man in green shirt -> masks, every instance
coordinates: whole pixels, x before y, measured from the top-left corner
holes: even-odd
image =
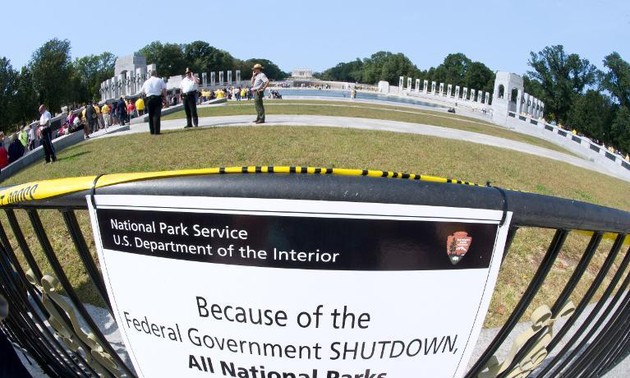
[[[252,83],[252,91],[255,97],[255,108],[257,113],[257,117],[254,123],[261,124],[265,122],[265,111],[263,103],[264,93],[265,90],[269,84],[269,80],[266,76],[262,71],[262,66],[259,64],[255,64],[253,68],[253,72],[251,81]]]

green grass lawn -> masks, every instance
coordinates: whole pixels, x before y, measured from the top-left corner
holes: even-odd
[[[448,177],[483,184],[490,181],[497,186],[584,201],[630,211],[630,183],[564,163],[506,149],[421,135],[329,127],[277,126],[247,127],[206,127],[189,130],[167,130],[158,139],[146,133],[132,134],[90,140],[60,151],[57,163],[51,165],[35,164],[4,181],[4,186],[46,179],[112,173],[153,171],[226,166],[272,165],[295,165],[346,168],[372,169]],[[553,146],[548,142],[515,133],[485,122],[439,112],[372,104],[292,101],[283,100],[266,102],[267,114],[305,114],[376,118],[451,127],[526,142],[549,148]],[[519,231],[510,253],[504,262],[486,325],[494,326],[504,321],[529,282],[532,272],[522,267],[535,266],[542,258],[552,234],[549,230],[524,229]],[[52,215],[41,214],[56,251],[61,250],[60,257],[73,284],[87,302],[100,304],[72,248],[67,247],[69,238]],[[572,237],[550,277],[550,286],[541,292],[530,308],[546,303],[557,294],[572,272],[588,240],[586,236],[576,234]],[[200,116],[253,114],[253,103],[243,103],[220,107],[200,108]],[[603,260],[603,252],[610,246],[607,241],[588,269],[593,278]],[[27,237],[40,261],[44,261],[32,231]],[[86,212],[80,214],[81,223],[89,230]],[[180,112],[164,118],[182,118],[184,113]],[[589,287],[587,283],[575,293],[582,293]],[[91,252],[96,256],[95,248],[89,236]],[[6,225],[6,219],[2,216],[2,223]]]

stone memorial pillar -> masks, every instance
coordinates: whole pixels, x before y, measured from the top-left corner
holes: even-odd
[[[114,77],[113,79],[112,98],[118,98],[119,90],[119,81],[118,77]]]
[[[413,89],[413,79],[410,77],[408,77],[407,80],[407,89],[408,91],[412,91]]]
[[[379,81],[378,84],[378,92],[381,93],[389,93],[390,87],[389,82],[385,81]]]
[[[220,71],[219,74],[219,86],[223,86],[224,84],[224,71]]]
[[[436,89],[436,83],[437,82],[433,81],[431,83],[431,93],[433,94],[437,94]]]
[[[204,72],[202,74],[202,86],[205,88],[207,88],[208,83],[208,79],[207,74],[208,73]]]
[[[118,89],[117,98],[124,96],[125,92],[125,88],[126,82],[125,74],[121,74],[119,75],[118,84]]]
[[[462,99],[466,101],[468,101],[468,89],[467,87],[463,87],[463,92]]]
[[[536,110],[536,106],[534,102],[535,100],[536,102],[536,97],[532,96],[530,96],[529,99],[530,104],[529,109],[529,113],[526,114],[530,115],[534,114],[535,108]]]
[[[403,92],[402,91],[404,88],[404,78],[405,77],[401,76],[399,78],[399,84],[398,86],[399,92]]]
[[[490,105],[490,101],[491,97],[489,92],[485,92],[485,97],[486,101],[485,101],[487,105]]]
[[[523,96],[523,102],[522,100],[523,105],[520,110],[519,114],[523,113],[527,114],[529,111],[529,95],[528,93],[524,93]]]
[[[516,106],[515,111],[518,115],[519,114],[523,111],[523,105],[524,101],[523,92],[521,89],[518,89],[517,91]]]
[[[105,80],[102,84],[102,90],[103,88],[102,96],[101,100],[103,101],[109,98],[108,96],[109,86],[108,84],[109,80]]]
[[[415,90],[416,92],[420,92],[420,81],[421,80],[417,79],[415,81]]]
[[[447,97],[449,98],[453,97],[451,96],[452,92],[452,84],[448,84],[447,87]]]
[[[135,73],[133,72],[128,72],[128,90],[127,94],[130,95],[132,95],[136,93],[136,82]]]
[[[113,77],[108,80],[109,84],[108,93],[108,99],[116,98],[115,97],[115,89],[116,85],[115,78]]]
[[[139,67],[137,68],[136,69],[136,75],[137,89],[136,93],[140,93],[142,86],[146,80],[146,67]]]
[[[135,72],[129,72],[128,75],[128,95],[132,95],[136,93],[135,88],[136,90],[136,84],[135,80],[136,80],[135,76]]]
[[[215,72],[211,72],[210,75],[210,86],[213,87],[216,85],[216,74]]]
[[[228,85],[232,85],[233,84],[232,77],[232,70],[228,70],[230,71],[227,71],[227,81]]]
[[[428,80],[424,80],[423,83],[423,91],[425,94],[428,93]]]
[[[236,81],[238,86],[242,85],[241,84],[241,72],[240,70],[236,70],[236,74],[235,72],[236,77]]]
[[[477,101],[476,96],[476,90],[474,89],[470,89],[470,97],[471,101],[475,102]]]
[[[130,94],[130,79],[129,72],[128,72],[124,74],[124,81],[123,92],[124,96],[126,96]]]
[[[153,64],[147,65],[147,78],[151,76],[152,72],[157,70],[156,64],[155,63],[151,63]]]
[[[440,83],[439,86],[439,94],[440,96],[444,96],[444,83]]]
[[[460,86],[458,85],[456,86],[455,87],[455,99],[459,99],[460,97]]]
[[[119,76],[114,76],[116,77],[113,77],[112,97],[117,99],[119,95],[119,93],[120,85],[121,85]]]

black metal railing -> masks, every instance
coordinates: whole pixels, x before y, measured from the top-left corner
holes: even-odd
[[[120,349],[108,340],[102,327],[90,314],[78,292],[68,278],[68,270],[77,269],[64,262],[68,254],[81,263],[87,279],[82,285],[89,286],[96,295],[92,300],[112,313],[105,285],[94,255],[90,224],[87,220],[87,194],[273,198],[407,204],[500,210],[513,213],[504,259],[511,259],[512,247],[524,230],[556,230],[548,246],[530,245],[531,249],[546,248],[537,263],[527,267],[535,271],[494,338],[471,364],[466,377],[500,377],[515,376],[556,377],[599,376],[614,367],[630,353],[629,252],[627,235],[630,231],[630,212],[569,200],[484,186],[432,182],[420,176],[383,172],[381,179],[362,171],[354,175],[337,175],[333,169],[291,169],[289,173],[273,173],[273,169],[243,169],[241,174],[197,175],[130,181],[99,187],[95,178],[93,187],[38,200],[5,201],[0,222],[0,293],[11,303],[10,315],[0,326],[0,331],[16,345],[25,350],[49,376],[136,376],[133,368]],[[585,230],[591,235],[575,263],[570,267],[571,273],[555,296],[544,301],[550,308],[529,338],[501,363],[500,349],[513,343],[517,324],[526,320],[536,298],[545,288],[556,264],[564,255],[569,237],[580,237]],[[577,293],[575,289],[586,281],[585,293]],[[55,233],[56,243],[51,243],[51,232]],[[553,324],[564,317],[564,325]]]

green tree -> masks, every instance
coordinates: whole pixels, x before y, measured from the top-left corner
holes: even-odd
[[[76,59],[73,63],[73,72],[80,84],[86,88],[78,88],[82,92],[79,95],[87,94],[87,98],[79,96],[73,100],[80,101],[85,101],[91,99],[100,99],[100,86],[102,82],[114,76],[114,72],[116,59],[115,55],[109,52],[104,52],[99,55],[90,55]]]
[[[626,153],[630,153],[630,109],[627,107],[620,107],[616,112],[614,121],[613,121],[610,129],[611,139],[611,144]]]
[[[613,52],[604,58],[603,64],[608,70],[607,72],[603,73],[601,81],[602,88],[610,92],[611,96],[616,99],[621,106],[628,108],[630,107],[630,64],[621,58],[621,57],[617,52]]]
[[[402,53],[398,53],[393,55],[386,60],[383,66],[381,75],[383,79],[387,81],[391,84],[398,85],[400,76],[413,77],[417,76],[416,73],[418,70],[416,66]]]
[[[9,130],[11,125],[15,122],[16,116],[12,108],[13,100],[15,93],[15,89],[17,77],[17,72],[14,71],[10,62],[7,58],[3,57],[0,60],[0,129],[5,132]]]
[[[182,75],[187,65],[184,56],[182,45],[169,43],[163,44],[158,41],[154,41],[141,49],[136,53],[145,57],[148,64],[156,63],[158,75],[162,77],[168,77],[178,75]]]
[[[20,124],[25,123],[29,123],[38,117],[38,98],[34,88],[32,74],[28,68],[29,67],[22,67],[21,71],[17,77],[13,101],[13,111],[16,117],[15,121]]]
[[[442,63],[432,71],[431,80],[441,83],[462,84],[465,82],[465,76],[472,61],[462,53],[448,54]],[[470,87],[474,89],[478,87]]]
[[[72,75],[72,66],[70,56],[71,49],[69,40],[60,40],[55,38],[47,42],[34,53],[29,64],[29,68],[32,73],[34,87],[38,95],[38,99],[40,103],[46,104],[52,113],[61,111],[61,105],[67,102],[71,98],[71,93],[67,81]]]
[[[450,84],[488,92],[492,92],[494,84],[495,73],[484,64],[479,62],[474,62],[462,53],[457,53],[453,54],[449,54],[439,66],[430,68],[426,73],[420,77],[421,80],[426,79],[440,83]]]
[[[495,73],[491,70],[484,64],[479,62],[472,62],[468,65],[464,74],[464,78],[463,85],[469,88],[477,89],[486,92],[492,92],[494,87]]]
[[[326,70],[319,75],[319,78],[323,80],[337,81],[352,82],[363,82],[363,72],[364,64],[362,60],[358,58],[354,61],[343,63],[339,63],[334,67]]]
[[[542,85],[539,81],[533,80],[528,76],[524,74],[523,79],[524,92],[529,94],[539,99],[542,99],[544,95],[544,91],[543,90]]]
[[[286,79],[290,75],[283,71],[275,64],[269,60],[260,58],[261,59],[254,58],[246,60],[239,64],[239,69],[241,70],[242,80],[250,80],[252,72],[252,67],[256,64],[261,64],[263,67],[263,71],[267,77],[271,80],[277,81]]]
[[[542,91],[541,99],[545,104],[545,111],[551,114],[553,118],[565,124],[576,95],[582,94],[586,87],[595,83],[597,69],[586,59],[582,59],[576,54],[566,54],[562,45],[547,47],[537,53],[531,52],[528,64],[534,69],[526,73],[532,81],[536,81],[540,84]]]
[[[370,58],[365,58],[363,62],[364,66],[363,78],[366,83],[374,84],[381,80],[382,80],[381,75],[382,67],[387,57],[391,55],[391,52],[380,51],[372,54]]]
[[[390,52],[380,51],[368,58],[364,60],[363,82],[367,83],[374,84],[382,80],[387,81],[392,85],[398,85],[400,76],[415,77],[420,77],[420,71],[404,54],[400,53],[394,54]]]
[[[610,133],[610,129],[614,116],[614,108],[609,98],[598,91],[593,90],[589,90],[583,95],[577,96],[568,115],[567,125],[590,138],[599,140],[609,144],[612,140],[612,136]]]
[[[222,71],[239,69],[237,60],[227,52],[216,48],[203,41],[195,41],[191,43],[184,45],[184,59],[187,65],[186,66],[191,68],[195,72],[205,72]]]

